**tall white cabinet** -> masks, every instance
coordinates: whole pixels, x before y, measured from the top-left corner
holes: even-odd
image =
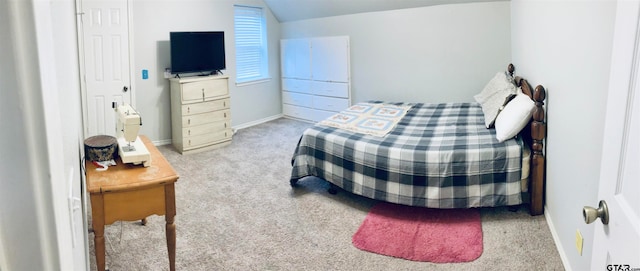
[[[320,121],[350,106],[351,102],[350,71],[350,49],[348,36],[338,36],[334,37],[322,37],[298,39],[281,39],[281,58],[282,92],[283,112],[285,116],[298,119],[315,122]]]

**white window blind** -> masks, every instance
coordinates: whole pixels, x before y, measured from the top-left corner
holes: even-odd
[[[265,21],[262,12],[262,8],[242,6],[235,6],[234,22],[235,26],[236,66],[237,83],[242,83],[251,81],[260,80],[268,78],[268,65]]]

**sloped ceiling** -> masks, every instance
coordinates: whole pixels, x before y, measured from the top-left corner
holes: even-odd
[[[280,22],[286,22],[316,18],[344,15],[369,12],[390,10],[420,7],[437,5],[476,2],[494,2],[495,0],[263,0]],[[507,1],[509,0],[496,0],[498,1]]]

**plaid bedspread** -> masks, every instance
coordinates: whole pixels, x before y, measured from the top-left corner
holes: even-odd
[[[349,192],[378,200],[407,205],[434,208],[464,208],[511,205],[521,204],[521,170],[523,142],[519,139],[512,139],[499,144],[494,129],[485,129],[482,108],[476,103],[443,103],[439,104],[415,104],[385,138],[366,135],[317,124],[304,132],[295,150],[292,160],[292,183],[305,176],[314,176],[324,179]]]

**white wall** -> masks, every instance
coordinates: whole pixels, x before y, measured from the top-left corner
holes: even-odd
[[[52,48],[54,57],[49,60],[53,62],[51,72],[55,77],[56,86],[53,88],[59,105],[59,114],[61,122],[59,127],[62,134],[62,142],[58,143],[60,147],[59,153],[54,154],[55,159],[62,159],[64,179],[56,181],[55,185],[59,187],[60,196],[64,201],[62,208],[68,208],[67,200],[69,196],[81,200],[84,174],[81,169],[81,158],[84,139],[82,125],[81,94],[80,86],[75,7],[75,0],[52,0],[49,7],[45,5],[44,12],[49,12],[51,16],[48,21],[41,22],[52,26],[47,32],[53,33],[51,43],[44,45]],[[73,261],[73,270],[82,270],[88,268],[88,228],[86,214],[89,210],[75,209],[70,212],[75,229],[69,229],[69,217],[64,217],[66,223],[58,226],[67,232],[62,234],[58,244],[65,255],[64,259]],[[74,201],[73,206],[77,208],[83,208],[83,202]]]
[[[77,55],[75,44],[75,16],[73,1],[1,1],[0,7],[0,77],[2,96],[0,100],[0,139],[0,213],[0,257],[3,261],[0,265],[4,270],[64,270],[85,269],[85,245],[80,238],[76,246],[72,243],[71,216],[67,203],[70,188],[68,180],[72,179],[79,191],[80,173],[79,135],[81,131]],[[86,234],[86,228],[80,228],[77,233],[80,237]],[[61,118],[66,119],[66,125],[62,124]],[[78,257],[77,266],[74,257]]]
[[[234,4],[264,7],[262,0],[243,0],[191,1],[170,0],[166,1],[132,1],[133,35],[133,56],[135,76],[133,80],[136,101],[135,105],[143,117],[142,133],[147,135],[152,141],[169,143],[171,138],[170,92],[169,81],[163,77],[165,67],[170,67],[170,55],[169,32],[174,31],[225,31],[226,68],[223,73],[230,76],[231,115],[233,127],[281,114],[281,96],[279,90],[279,49],[278,44],[280,33],[278,23],[268,8],[264,9],[266,15],[269,40],[270,73],[274,80],[251,85],[238,87],[235,83],[234,9]],[[149,70],[149,79],[143,80],[141,75],[143,69]]]
[[[14,58],[17,45],[13,36],[17,28],[16,24],[24,22],[16,18],[15,5],[8,1],[0,1],[0,65],[0,78],[2,98],[0,102],[0,139],[0,183],[2,187],[0,192],[0,235],[3,243],[1,243],[5,261],[2,266],[8,270],[44,270],[45,246],[40,246],[38,240],[43,238],[38,228],[39,217],[34,215],[38,207],[34,192],[36,184],[30,181],[34,177],[29,168],[29,153],[25,151],[27,143],[25,116],[21,106],[21,97],[28,94],[17,90],[22,90],[20,83],[17,78],[18,59]]]
[[[606,104],[615,14],[616,1],[535,1],[513,0],[511,4],[513,60],[518,72],[527,77],[531,84],[543,84],[547,89],[547,115],[548,123],[546,148],[547,160],[547,176],[546,197],[547,215],[559,240],[558,244],[566,266],[573,270],[589,270],[593,241],[593,226],[585,224],[582,217],[583,205],[597,206],[601,152]],[[578,228],[585,238],[583,255],[579,255],[575,247],[575,236]]]
[[[505,70],[511,59],[510,2],[489,2],[483,3],[442,5],[428,7],[357,14],[282,23],[282,38],[346,35],[350,37],[351,53],[352,103],[370,100],[430,102],[473,101],[473,95],[481,91],[485,84],[500,70]]]

